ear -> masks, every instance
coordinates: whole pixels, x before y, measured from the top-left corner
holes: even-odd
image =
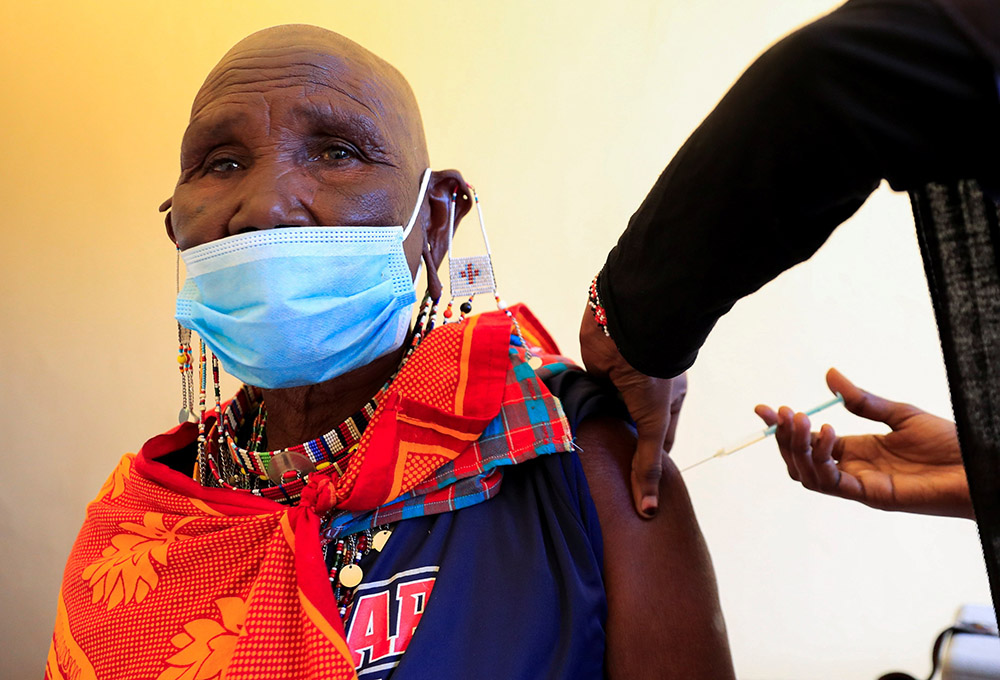
[[[449,232],[449,212],[453,200],[456,200],[455,213],[455,230],[463,217],[468,213],[472,206],[471,192],[461,173],[455,170],[432,171],[428,189],[428,197],[430,208],[430,216],[425,230],[428,253],[430,261],[425,263],[428,268],[428,274],[436,273],[447,252]]]
[[[171,241],[176,244],[176,240],[173,229],[170,210],[172,206],[172,197],[167,199],[159,206],[158,211],[162,213],[165,212],[164,221],[167,234]]]

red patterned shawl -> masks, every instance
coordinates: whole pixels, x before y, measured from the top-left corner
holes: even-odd
[[[297,505],[289,507],[244,492],[206,488],[155,459],[189,445],[197,429],[188,423],[150,440],[136,456],[126,455],[92,502],[66,567],[45,678],[166,680],[356,678],[318,540],[321,517],[333,510],[370,511],[406,494],[441,493],[431,481],[445,465],[455,476],[476,474],[485,468],[477,441],[505,403],[523,398],[524,376],[511,381],[509,373],[527,369],[511,357],[511,321],[500,312],[438,327],[411,356],[382,400],[344,474],[314,474]],[[547,404],[545,427],[526,429],[528,439],[519,448],[511,438],[510,458],[517,463],[548,451],[570,449],[572,436],[557,401],[533,375],[535,398]],[[555,345],[526,308],[514,308],[529,343],[555,354]]]

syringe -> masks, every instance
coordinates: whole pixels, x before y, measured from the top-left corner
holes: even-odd
[[[763,440],[770,436],[775,434],[777,425],[773,425],[763,430],[754,432],[743,439],[727,447],[721,449],[713,455],[698,461],[682,469],[681,472],[684,472],[713,459],[720,458],[728,456],[753,444]],[[843,403],[843,396],[836,392],[836,397],[805,412],[805,415],[811,416],[839,403]]]

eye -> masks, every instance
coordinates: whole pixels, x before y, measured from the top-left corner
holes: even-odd
[[[219,173],[227,173],[242,169],[241,163],[234,159],[225,157],[209,159],[205,165],[206,172]]]
[[[309,157],[309,161],[314,162],[321,162],[334,163],[353,159],[359,157],[357,151],[352,147],[346,144],[340,143],[335,143],[327,146],[318,152]]]

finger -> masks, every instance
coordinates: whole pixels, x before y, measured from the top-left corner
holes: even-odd
[[[780,447],[790,450],[793,427],[794,411],[787,406],[783,406],[778,409],[777,418],[777,426],[775,432],[775,437]]]
[[[858,478],[838,467],[840,473],[837,486],[834,492],[830,492],[829,495],[833,495],[844,499],[859,501],[863,501],[865,497],[864,487]]]
[[[818,434],[813,440],[812,462],[815,469],[819,492],[837,495],[837,488],[842,478],[842,473],[838,467],[836,462],[832,457],[833,446],[836,436],[832,427],[828,425],[824,425]]]
[[[829,457],[835,462],[839,462],[843,454],[843,447],[842,440],[838,437],[834,428],[828,424],[824,424],[820,430],[820,434],[824,440],[828,440],[829,447]],[[814,444],[814,449],[816,448],[816,444]]]
[[[670,409],[670,418],[663,444],[663,451],[669,455],[674,443],[680,414],[686,394],[686,377],[679,392],[677,383],[674,387],[673,398],[673,402]]]
[[[755,412],[764,422],[767,426],[775,426],[776,441],[778,445],[779,453],[785,463],[789,477],[795,481],[799,481],[794,465],[791,460],[787,445],[783,444],[787,437],[787,429],[778,427],[779,419],[778,412],[765,404],[760,404],[755,407]],[[777,434],[779,429],[781,429],[781,435]]]
[[[662,472],[661,458],[666,434],[669,428],[670,414],[666,409],[648,409],[643,412],[633,405],[635,395],[628,392],[623,392],[627,406],[635,419],[637,435],[637,448],[632,463],[632,491],[635,508],[641,516],[649,518],[656,514],[659,501],[659,483]],[[665,406],[669,401],[669,395],[661,402]]]
[[[841,438],[837,437],[834,442],[831,456],[836,462],[840,463],[845,455],[845,451],[846,445],[845,438]]]
[[[760,404],[755,407],[754,412],[763,420],[766,425],[771,426],[775,425],[778,420],[777,412],[767,405]]]
[[[809,418],[803,413],[798,413],[793,416],[791,438],[790,436],[791,457],[799,476],[799,481],[807,488],[811,490],[817,490],[819,486],[815,469],[812,460],[812,437]]]
[[[785,405],[778,410],[776,415],[777,423],[775,434],[776,443],[778,444],[779,451],[786,465],[787,471],[791,479],[797,482],[801,480],[796,467],[791,455],[791,420],[795,413]]]
[[[662,473],[662,461],[663,451],[658,439],[640,438],[632,463],[631,477],[633,500],[637,511],[644,517],[650,518],[656,514],[658,508],[659,484]]]
[[[833,427],[829,425],[824,425],[820,433],[822,443],[815,444],[814,457],[815,462],[817,455],[824,455],[828,449],[830,458],[837,463],[837,472],[836,485],[832,490],[824,492],[841,498],[860,501],[864,499],[865,494],[863,485],[858,478],[846,471],[844,466],[840,465],[845,448],[844,439],[837,437]],[[818,454],[820,447],[822,447],[822,452]]]
[[[892,401],[866,391],[856,386],[833,367],[826,374],[827,383],[832,391],[840,393],[844,398],[844,405],[851,413],[872,420],[884,423],[895,429],[907,418],[920,411],[908,404]]]
[[[670,406],[673,402],[672,395],[672,381],[652,378],[639,373],[629,367],[617,366],[610,374],[612,379],[621,392],[626,405],[636,424],[638,443],[632,465],[632,490],[635,507],[641,516],[648,518],[656,514],[659,501],[659,481],[662,473],[661,458],[671,419]]]

